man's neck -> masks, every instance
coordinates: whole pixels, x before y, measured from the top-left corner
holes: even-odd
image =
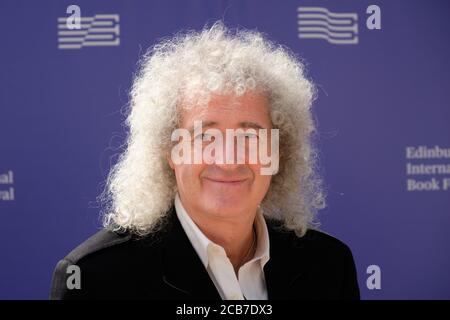
[[[234,268],[236,275],[242,264],[243,264],[253,256],[256,249],[256,233],[254,233],[253,228],[256,213],[256,209],[254,210],[254,214],[239,215],[239,219],[230,219],[222,218],[200,213],[187,207],[183,204],[190,217],[208,239],[217,244],[223,247]],[[252,243],[254,244],[252,249]]]

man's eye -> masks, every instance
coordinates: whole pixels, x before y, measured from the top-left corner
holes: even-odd
[[[249,139],[253,139],[258,138],[258,135],[254,133],[245,133],[241,135],[243,137]]]
[[[211,141],[212,139],[212,135],[206,133],[202,133],[202,134],[197,135],[195,139],[197,140],[206,141]]]

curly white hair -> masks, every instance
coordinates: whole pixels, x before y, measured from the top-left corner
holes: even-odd
[[[180,33],[169,39],[165,39],[148,50],[141,60],[140,69],[134,80],[125,124],[127,128],[127,139],[120,157],[109,173],[103,193],[98,197],[102,204],[103,223],[105,227],[145,236],[158,230],[163,226],[177,190],[175,176],[168,164],[166,154],[171,145],[171,133],[179,126],[180,102],[192,99],[197,104],[206,103],[213,93],[243,95],[246,91],[260,89],[269,97],[273,127],[279,129],[280,152],[279,171],[272,179],[270,187],[260,206],[264,216],[280,221],[284,229],[293,230],[301,237],[308,228],[315,228],[319,225],[316,219],[317,211],[325,207],[325,197],[321,178],[318,172],[318,153],[313,144],[313,135],[317,130],[310,110],[316,95],[315,86],[305,77],[305,67],[299,58],[283,46],[275,44],[259,32],[239,29],[231,30],[219,21],[199,32],[191,31]]]

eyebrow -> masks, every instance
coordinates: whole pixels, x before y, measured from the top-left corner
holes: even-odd
[[[239,125],[240,127],[245,128],[264,129],[267,129],[257,123],[253,122],[251,122],[245,121],[247,122],[240,122]]]
[[[245,122],[240,122],[239,125],[240,128],[245,128],[262,129],[266,129],[261,125],[255,122],[247,121],[243,121]],[[215,121],[202,121],[202,128],[207,128],[219,124]],[[188,129],[190,133],[193,133],[194,131],[194,126],[192,126]]]

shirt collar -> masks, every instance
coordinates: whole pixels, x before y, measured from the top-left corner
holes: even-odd
[[[258,210],[255,219],[255,227],[257,238],[257,246],[254,257],[251,261],[260,259],[262,268],[266,264],[270,257],[270,244],[268,230],[267,225],[262,213]]]
[[[208,248],[210,245],[217,246],[223,249],[222,247],[216,244],[206,237],[194,222],[185,209],[182,204],[178,194],[178,192],[175,197],[175,209],[179,220],[191,243],[201,260],[206,269],[208,265]],[[262,268],[266,264],[270,257],[269,236],[266,221],[258,209],[255,219],[255,229],[257,237],[257,246],[254,257],[250,260],[253,261],[260,260]]]

